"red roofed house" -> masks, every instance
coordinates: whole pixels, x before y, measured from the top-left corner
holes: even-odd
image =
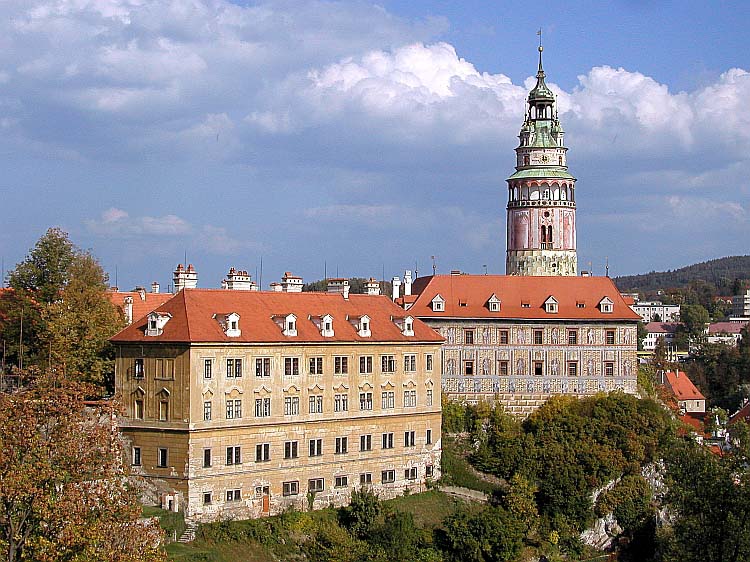
[[[705,413],[705,398],[684,372],[680,371],[673,372],[668,370],[663,376],[663,384],[670,390],[676,401],[679,409],[683,410],[687,413]]]
[[[407,311],[441,333],[445,339],[440,356],[443,390],[450,397],[475,402],[481,399],[500,401],[511,413],[528,414],[554,394],[584,395],[619,389],[635,394],[637,386],[637,323],[640,317],[628,306],[611,280],[607,277],[466,275],[457,272],[450,275],[436,275],[416,279],[412,288],[417,297]]]
[[[646,351],[653,351],[659,339],[663,337],[665,345],[670,346],[674,345],[677,331],[682,324],[678,322],[649,322],[645,325],[646,335],[643,341],[643,349]]]
[[[233,517],[245,518],[279,513],[291,506],[305,510],[310,496],[315,507],[348,503],[352,490],[370,486],[382,497],[393,497],[407,489],[422,490],[428,478],[438,478],[441,450],[440,335],[383,296],[306,293],[185,289],[111,339],[116,348],[116,389],[127,411],[120,421],[121,431],[130,444],[131,471],[148,479],[162,493],[163,503],[183,510],[188,518],[199,520]]]
[[[710,323],[707,328],[707,343],[721,343],[735,347],[742,338],[741,332],[750,323],[747,321],[742,322],[727,321],[723,322]]]

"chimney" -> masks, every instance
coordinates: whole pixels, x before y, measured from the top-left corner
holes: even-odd
[[[141,300],[141,301],[145,301],[146,299],[146,291],[144,287],[135,287],[135,292],[137,292],[138,293]]]
[[[186,269],[182,264],[179,264],[173,274],[174,289],[176,293],[183,289],[190,288],[188,289],[197,288],[197,273],[193,265],[190,263]]]
[[[408,296],[411,295],[412,279],[411,270],[406,270],[404,274],[404,279],[403,283],[404,287],[404,296]]]
[[[272,282],[269,286],[272,292],[281,292],[283,291],[281,283],[276,282]]]
[[[284,274],[281,280],[282,291],[292,293],[302,292],[303,284],[303,279],[300,277],[292,274],[292,273],[288,271],[284,273]]]
[[[349,288],[349,280],[344,278],[333,278],[327,280],[327,293],[342,294],[346,293],[348,296]]]
[[[231,267],[228,272],[226,279],[222,281],[222,288],[230,290],[235,290],[248,291],[257,290],[256,284],[252,281],[250,276],[246,270],[238,270],[233,267]]]
[[[392,298],[394,301],[398,299],[400,295],[400,288],[401,282],[398,276],[394,276],[392,280]]]
[[[379,282],[375,279],[371,277],[368,281],[366,285],[366,293],[369,295],[380,295],[380,286]]]
[[[126,323],[129,325],[133,322],[133,299],[130,295],[124,298],[124,312],[126,319]]]
[[[158,282],[154,281],[151,285],[151,292],[157,294],[160,292],[160,286]]]
[[[343,298],[346,300],[348,300],[349,296],[350,287],[348,283],[345,286],[344,284],[342,295],[343,293]]]

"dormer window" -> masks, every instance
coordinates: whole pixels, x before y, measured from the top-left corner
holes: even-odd
[[[435,312],[441,312],[445,311],[445,301],[439,293],[432,299],[431,303],[432,311]]]
[[[500,310],[501,302],[499,298],[494,294],[488,299],[487,304],[488,308],[490,312],[499,312]]]
[[[528,301],[522,301],[521,303],[521,307],[524,308],[530,308],[530,302]]]
[[[361,337],[370,337],[371,335],[370,324],[370,320],[369,316],[365,315],[359,319],[359,323],[358,334]]]
[[[149,314],[147,320],[147,326],[145,332],[145,336],[158,336],[162,334],[165,324],[172,318],[171,314],[154,311]]]
[[[599,303],[599,308],[602,313],[613,313],[613,304],[614,304],[612,300],[605,296]]]
[[[392,317],[392,321],[398,326],[401,331],[402,335],[407,336],[414,336],[414,332],[413,327],[414,319],[410,315],[405,317]]]
[[[550,296],[544,303],[544,307],[546,312],[550,314],[557,314],[558,310],[558,303],[554,297]]]
[[[320,326],[321,332],[322,337],[334,337],[333,321],[333,317],[327,314],[322,317]]]
[[[240,316],[235,311],[230,313],[218,313],[213,316],[219,323],[222,329],[227,337],[238,337],[241,335],[241,331],[239,327]]]
[[[285,317],[284,324],[284,330],[283,332],[285,336],[297,336],[296,320],[298,320],[294,314],[290,314]]]
[[[579,308],[585,308],[586,306],[585,301],[577,301],[576,303],[576,307]]]

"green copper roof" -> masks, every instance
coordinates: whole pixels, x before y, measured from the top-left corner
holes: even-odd
[[[507,180],[524,179],[535,179],[539,178],[542,179],[546,178],[555,179],[566,179],[575,180],[575,178],[566,170],[559,168],[531,168],[517,171],[511,176]]]
[[[544,79],[545,79],[545,75],[542,64],[542,54],[543,48],[540,44],[539,51],[539,64],[537,76],[537,83],[533,89],[529,92],[529,101],[536,100],[549,100],[554,101],[554,95],[546,85]]]

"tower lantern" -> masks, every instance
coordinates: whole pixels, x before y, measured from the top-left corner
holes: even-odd
[[[528,107],[519,135],[519,146],[515,149],[517,157],[516,171],[508,180],[506,272],[510,275],[577,275],[575,212],[575,178],[568,172],[566,156],[567,150],[563,143],[564,132],[557,115],[555,96],[546,84],[542,60],[543,47],[540,43],[537,81],[527,98]]]

